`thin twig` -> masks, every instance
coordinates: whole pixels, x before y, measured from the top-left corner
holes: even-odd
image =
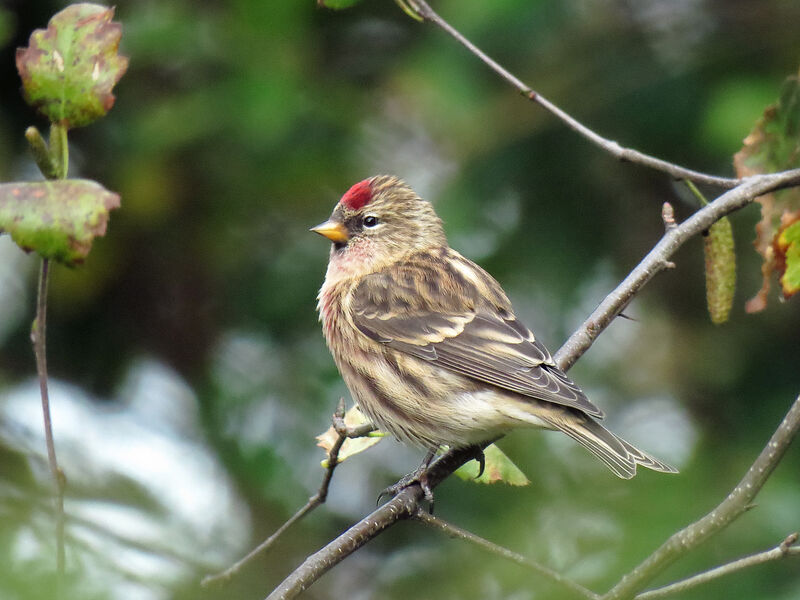
[[[528,99],[540,105],[564,123],[571,129],[620,160],[634,163],[666,173],[676,179],[685,179],[725,188],[732,188],[742,182],[738,179],[714,176],[682,167],[632,149],[620,146],[617,142],[605,138],[590,129],[535,91],[487,55],[439,15],[423,0],[405,0],[406,4],[416,11],[423,20],[432,22],[447,33]]]
[[[606,594],[602,596],[602,600],[624,600],[632,598],[659,574],[678,558],[727,526],[749,509],[753,500],[782,458],[800,428],[800,396],[798,396],[767,444],[739,483],[721,503],[709,513],[694,523],[673,534],[667,541],[639,565],[625,576]]]
[[[448,535],[471,543],[491,553],[516,563],[533,571],[563,588],[572,592],[579,597],[590,600],[599,600],[599,595],[564,576],[546,566],[504,547],[498,545],[475,534],[434,516],[423,510],[418,509],[413,518]]]
[[[37,307],[36,316],[31,329],[31,336],[34,351],[39,382],[44,426],[45,439],[49,466],[56,488],[55,506],[56,528],[56,562],[59,581],[63,580],[65,572],[65,522],[64,507],[65,477],[58,464],[55,448],[49,398],[46,353],[46,328],[47,294],[49,275],[49,260],[43,257],[39,274],[37,293]]]
[[[798,533],[793,533],[775,548],[748,556],[725,564],[688,578],[660,588],[637,594],[634,600],[655,600],[682,592],[743,569],[791,556],[800,556],[800,546],[794,546],[798,538]]]
[[[279,537],[292,525],[301,519],[321,504],[320,495],[320,491],[309,499],[308,502],[270,536],[239,560],[223,571],[213,575],[205,576],[200,583],[204,587],[208,587],[212,585],[225,583],[238,573],[243,567],[260,554],[270,548]],[[330,477],[326,475],[326,482],[330,482]]]
[[[332,418],[334,429],[338,432],[338,437],[328,453],[327,467],[321,484],[316,494],[310,497],[304,506],[302,507],[270,536],[247,554],[222,572],[204,577],[201,582],[202,586],[207,587],[219,583],[227,582],[243,568],[249,562],[272,546],[289,527],[304,517],[326,501],[333,473],[339,462],[338,458],[339,452],[346,439],[351,438],[362,437],[373,431],[376,428],[369,423],[354,427],[348,427],[344,422],[344,400],[341,399]]]

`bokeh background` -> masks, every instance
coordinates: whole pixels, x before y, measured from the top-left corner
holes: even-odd
[[[690,195],[663,175],[613,160],[514,92],[440,31],[412,21],[389,0],[367,0],[347,11],[320,10],[312,0],[119,0],[116,18],[124,24],[122,50],[131,60],[109,117],[71,135],[71,174],[96,179],[121,194],[123,203],[82,268],[55,268],[50,292],[48,346],[57,451],[68,479],[68,564],[72,597],[156,600],[171,598],[262,598],[305,557],[373,508],[377,492],[417,465],[421,454],[388,440],[337,469],[329,501],[222,589],[200,590],[199,578],[226,566],[276,529],[316,490],[323,475],[314,436],[328,427],[337,399],[347,394],[324,345],[314,307],[329,251],[326,241],[309,233],[352,183],[376,173],[397,173],[436,204],[453,246],[488,269],[503,283],[520,315],[553,351],[660,237],[662,202],[674,202],[679,220],[697,209]],[[759,261],[750,244],[759,209],[751,207],[734,216],[740,278],[730,323],[713,327],[705,311],[701,240],[691,241],[675,256],[676,270],[659,275],[600,339],[570,373],[608,414],[610,428],[682,469],[677,477],[646,472],[621,482],[578,446],[556,434],[516,432],[499,443],[531,479],[529,487],[479,486],[453,478],[437,490],[437,514],[603,591],[678,528],[707,512],[732,488],[760,450],[798,392],[800,308],[772,297],[767,312],[746,316],[742,305],[760,286]],[[495,0],[441,0],[434,7],[466,35],[541,93],[610,139],[712,174],[731,174],[731,157],[787,75],[798,72],[800,4],[781,0]],[[53,516],[30,337],[37,260],[0,236],[0,598],[52,598],[54,558]],[[559,598],[561,592],[527,571],[409,522],[394,528],[336,568],[305,594],[313,598],[421,598]],[[758,507],[669,570],[662,583],[775,544],[800,527],[800,451],[794,447],[758,498]],[[0,181],[37,178],[22,135],[28,124],[46,125],[21,100],[13,53],[66,2],[7,0],[0,7]],[[750,569],[681,597],[790,599],[800,598],[797,558]]]

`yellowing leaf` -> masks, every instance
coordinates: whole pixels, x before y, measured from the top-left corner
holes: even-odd
[[[483,474],[478,478],[479,465],[477,460],[469,461],[454,473],[462,479],[479,483],[488,484],[500,482],[516,486],[524,486],[530,483],[522,471],[495,445],[491,444],[484,450],[485,462],[485,468]]]
[[[9,233],[16,244],[27,251],[34,251],[46,258],[51,258],[70,265],[82,262],[89,253],[94,238],[105,234],[110,211],[120,206],[119,195],[109,191],[95,181],[76,179],[23,183],[0,184],[0,233]]]
[[[793,76],[784,82],[778,102],[766,109],[764,114],[744,141],[743,147],[734,157],[734,163],[738,176],[743,177],[750,175],[780,171],[800,166],[800,78]],[[784,214],[800,211],[800,189],[794,188],[779,191],[757,198],[761,206],[762,217],[756,228],[756,237],[754,245],[763,258],[762,269],[763,282],[761,290],[746,305],[747,312],[758,312],[766,307],[772,274],[776,267],[774,251],[774,243]]]
[[[366,436],[357,438],[349,438],[345,440],[338,454],[338,462],[342,462],[348,458],[354,455],[364,451],[380,442],[386,434],[374,431]],[[325,450],[326,454],[329,453],[338,439],[339,435],[332,426],[328,430],[317,436],[317,445]],[[354,406],[346,412],[344,419],[346,425],[350,427],[356,427],[365,424],[369,422],[357,406]],[[327,457],[321,462],[322,468],[328,468],[328,458]]]
[[[775,244],[775,250],[777,270],[781,273],[780,280],[784,297],[789,297],[800,291],[800,212],[784,220],[785,224],[780,231]]]
[[[80,3],[69,6],[52,17],[46,29],[37,29],[31,34],[28,48],[17,48],[16,59],[17,68],[23,83],[23,92],[27,102],[38,109],[51,121],[70,127],[84,126],[105,115],[112,108],[115,98],[111,91],[127,69],[129,59],[117,53],[122,26],[111,21],[115,10],[96,4]]]

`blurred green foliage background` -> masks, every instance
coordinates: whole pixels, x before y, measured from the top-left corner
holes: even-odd
[[[372,508],[378,491],[417,465],[421,454],[388,440],[337,470],[329,501],[223,589],[200,590],[198,579],[233,562],[287,519],[318,487],[322,474],[313,436],[325,429],[339,397],[347,394],[323,343],[314,308],[329,246],[306,229],[325,219],[340,195],[354,182],[377,173],[396,173],[436,204],[454,247],[492,272],[508,291],[518,313],[553,351],[662,235],[661,203],[671,201],[680,220],[697,208],[690,194],[663,175],[613,160],[518,95],[436,28],[411,21],[390,0],[366,0],[347,12],[318,9],[312,0],[122,0],[116,7],[130,68],[116,90],[118,102],[106,119],[71,134],[72,175],[96,179],[122,196],[122,207],[82,268],[55,268],[50,292],[49,353],[57,449],[68,479],[68,565],[75,598],[262,598],[304,558]],[[454,478],[437,490],[437,514],[548,565],[601,592],[673,532],[711,509],[736,484],[798,393],[800,311],[797,302],[772,302],[765,313],[745,316],[742,305],[760,286],[759,259],[750,246],[759,211],[752,206],[733,217],[741,277],[730,324],[714,327],[705,312],[701,240],[694,240],[675,256],[676,269],[658,276],[612,326],[570,373],[608,414],[611,429],[682,469],[677,477],[644,472],[629,482],[618,480],[579,447],[553,434],[517,432],[499,443],[533,481],[527,488],[473,485]],[[433,6],[484,50],[552,101],[612,140],[700,170],[731,175],[731,156],[787,76],[798,71],[800,4],[778,0],[495,0],[442,0]],[[0,598],[51,598],[54,549],[51,501],[30,337],[36,265],[4,236],[0,240]],[[419,598],[560,598],[560,591],[516,566],[410,523],[396,527],[333,570],[305,594],[309,598],[406,598],[412,589]],[[661,584],[774,544],[800,527],[800,454],[795,446],[762,492],[757,508],[671,569]],[[0,181],[36,178],[22,135],[29,124],[45,125],[21,100],[13,53],[66,2],[7,0],[0,10]],[[682,598],[800,598],[797,559],[751,568]]]

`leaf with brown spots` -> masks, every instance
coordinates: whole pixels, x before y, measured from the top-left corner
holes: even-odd
[[[121,24],[112,22],[114,10],[97,4],[81,3],[69,6],[52,17],[46,29],[37,29],[31,34],[28,48],[17,48],[16,59],[17,68],[23,83],[23,94],[27,102],[38,109],[51,121],[70,127],[84,126],[105,115],[112,108],[115,98],[111,90],[128,68],[128,58],[117,54],[121,33]]]
[[[83,261],[90,251],[94,238],[105,234],[110,210],[120,206],[120,197],[94,181],[74,179],[25,183],[14,183],[0,184],[0,233],[9,233],[16,244],[27,251],[34,251],[46,258],[50,258],[69,265],[74,265]]]

